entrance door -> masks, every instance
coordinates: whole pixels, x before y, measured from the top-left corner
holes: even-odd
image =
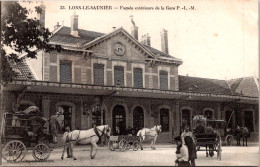
[[[253,133],[254,129],[253,121],[254,123],[253,118],[253,112],[251,111],[245,111],[244,116],[245,127],[247,127],[251,133],[252,131]]]
[[[137,108],[136,106],[133,112],[133,128],[135,131],[135,135],[140,129],[144,128],[144,115],[143,110],[142,108],[138,106]]]
[[[63,111],[61,111],[62,113],[63,114],[58,117],[61,127],[62,132],[65,132],[65,129],[67,126],[71,128],[69,129],[72,129],[72,108],[71,106],[63,105],[58,108]]]
[[[187,123],[190,128],[191,128],[191,121],[190,110],[184,109],[186,110],[182,110],[182,121],[185,120],[186,120]]]
[[[124,107],[121,105],[116,105],[113,110],[113,135],[123,135],[125,134],[126,124],[126,116]]]

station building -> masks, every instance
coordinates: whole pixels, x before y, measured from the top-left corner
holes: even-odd
[[[219,119],[227,121],[229,127],[234,128],[238,125],[249,127],[251,134],[250,140],[258,140],[258,129],[259,125],[258,114],[258,80],[253,77],[241,78],[230,80],[219,80],[178,75],[178,67],[184,62],[180,59],[168,54],[168,33],[164,28],[161,32],[161,51],[151,47],[151,38],[148,34],[144,35],[139,40],[138,27],[133,23],[130,34],[123,28],[114,29],[107,34],[85,30],[78,28],[78,15],[74,14],[71,17],[71,28],[57,24],[49,42],[52,46],[61,46],[60,52],[54,50],[49,53],[38,51],[38,58],[11,65],[17,74],[16,80],[4,87],[2,95],[4,100],[2,108],[3,112],[14,111],[14,106],[18,104],[18,110],[23,110],[32,105],[38,106],[47,118],[55,114],[61,107],[63,111],[62,122],[63,128],[68,125],[73,129],[89,129],[94,124],[108,124],[114,130],[120,121],[125,129],[130,126],[136,129],[146,127],[150,128],[157,124],[161,124],[163,133],[158,138],[158,142],[169,142],[174,137],[180,134],[180,126],[183,120],[187,120],[192,129],[192,116],[197,115],[206,115],[210,119]],[[40,17],[43,26],[45,17]]]

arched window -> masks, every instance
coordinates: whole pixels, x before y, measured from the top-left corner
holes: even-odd
[[[253,113],[252,111],[245,111],[244,114],[245,127],[247,127],[250,131],[251,132],[255,131],[254,130],[254,126]]]
[[[113,109],[113,113],[112,118],[113,116],[113,134],[118,135],[123,135],[125,134],[126,126],[126,117],[125,108],[121,105],[116,105]]]
[[[207,119],[213,119],[213,111],[209,110],[207,110],[204,112],[204,116],[205,115]]]
[[[186,120],[187,123],[190,128],[191,128],[191,119],[190,110],[186,109],[185,109],[183,110],[182,111],[182,121],[185,120]]]
[[[163,108],[161,109],[160,110],[160,123],[162,127],[162,131],[164,132],[168,132],[169,130],[169,109]]]
[[[101,109],[100,105],[97,105],[93,107],[92,110],[92,124],[95,124],[97,126],[101,125]]]
[[[144,128],[144,114],[143,109],[139,106],[137,106],[133,111],[133,128],[136,132],[137,134],[137,131],[143,128]]]

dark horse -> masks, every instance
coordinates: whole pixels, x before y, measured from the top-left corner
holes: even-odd
[[[214,155],[214,145],[212,144],[207,144],[205,145],[206,149],[206,156],[207,158],[209,154],[211,156],[209,157],[213,157]],[[213,128],[210,126],[206,128],[205,131],[205,135],[210,135],[208,136],[215,135],[218,137],[220,136],[218,136],[219,134],[215,132]],[[208,152],[208,147],[209,149],[209,153]]]
[[[249,130],[245,127],[241,127],[240,129],[239,125],[235,131],[235,135],[237,140],[237,145],[240,146],[240,139],[241,137],[243,141],[243,145],[244,147],[244,142],[246,142],[246,147],[247,145],[247,139],[250,135]]]

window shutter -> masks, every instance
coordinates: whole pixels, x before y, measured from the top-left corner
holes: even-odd
[[[97,85],[104,85],[104,64],[99,64],[95,63],[94,66],[94,84]]]
[[[142,69],[140,68],[135,68],[133,69],[134,75],[134,87],[137,88],[143,88],[143,76]]]
[[[120,85],[120,86],[124,86],[124,67],[122,66],[115,66],[114,69],[114,85],[117,85],[117,81],[119,81]]]
[[[168,72],[164,71],[160,71],[160,89],[163,90],[168,90]]]
[[[70,61],[60,61],[60,82],[63,83],[71,83],[72,81],[72,62]]]

